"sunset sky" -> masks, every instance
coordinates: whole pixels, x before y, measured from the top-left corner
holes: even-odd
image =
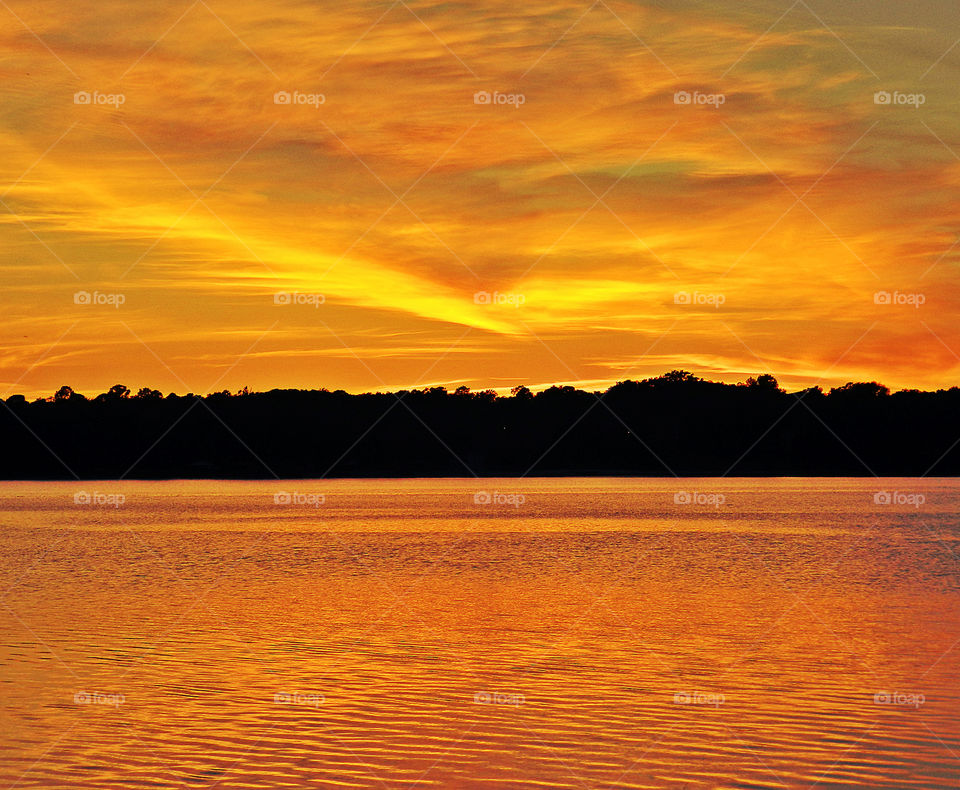
[[[0,4],[0,311],[0,394],[49,395],[63,383],[92,395],[116,383],[176,392],[297,387],[366,391],[433,385],[506,388],[564,382],[591,388],[680,368],[728,382],[771,371],[788,388],[868,380],[924,389],[960,385],[960,4],[937,1],[778,0],[638,2],[293,2],[76,2],[6,0]],[[491,103],[477,103],[476,93],[500,94]]]

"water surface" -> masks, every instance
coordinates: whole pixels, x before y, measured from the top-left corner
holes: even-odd
[[[51,788],[414,788],[830,788],[952,788],[960,786],[960,484],[951,480],[799,480],[462,479],[385,481],[7,483],[0,486],[0,679],[2,683],[0,786]]]

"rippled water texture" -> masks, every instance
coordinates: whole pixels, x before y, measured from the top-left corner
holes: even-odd
[[[960,562],[960,483],[943,480],[555,480],[11,483],[0,486],[0,658],[2,685],[0,786],[60,788],[414,788],[737,788],[812,787],[955,788],[960,786]]]

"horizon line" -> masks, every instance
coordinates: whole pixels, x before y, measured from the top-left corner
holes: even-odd
[[[797,394],[811,390],[818,389],[827,394],[831,391],[848,385],[861,384],[872,384],[880,386],[892,395],[901,392],[937,393],[958,389],[959,384],[927,390],[911,387],[892,388],[876,380],[851,380],[835,387],[824,387],[820,381],[795,389],[781,386],[778,379],[772,373],[758,373],[748,376],[746,380],[734,382],[710,379],[682,369],[674,369],[655,376],[633,379],[629,378],[596,380],[562,380],[551,383],[519,384],[508,386],[473,388],[457,381],[390,387],[383,389],[353,391],[342,388],[282,386],[275,386],[268,389],[253,389],[246,386],[236,391],[224,389],[201,392],[187,391],[181,394],[173,390],[166,392],[151,387],[129,388],[128,395],[133,399],[141,389],[151,390],[160,393],[162,397],[185,397],[192,396],[204,398],[225,393],[232,397],[240,397],[246,395],[262,395],[277,391],[343,393],[350,396],[377,395],[395,395],[401,392],[425,392],[442,388],[451,397],[462,387],[471,395],[493,392],[498,398],[511,397],[516,389],[523,388],[535,395],[550,389],[571,387],[577,391],[593,394],[604,394],[620,383],[629,382],[641,383],[661,380],[668,381],[667,376],[672,373],[682,373],[688,375],[686,381],[735,387],[745,387],[763,377],[771,377],[779,390],[787,394]],[[127,385],[116,383],[96,392],[76,390],[65,383],[52,392],[30,393],[9,392],[0,396],[0,400],[5,402],[20,395],[30,403],[41,401],[52,401],[58,391],[66,387],[72,392],[90,400],[109,393],[112,388]],[[603,388],[589,388],[589,384],[598,385]]]

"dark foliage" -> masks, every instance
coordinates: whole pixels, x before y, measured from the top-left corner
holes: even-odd
[[[443,388],[357,395],[323,390],[281,390],[177,396],[142,387],[135,395],[121,384],[90,400],[64,385],[50,398],[30,402],[16,394],[0,410],[0,477],[5,479],[251,477],[546,475],[957,475],[960,471],[960,389],[894,392],[876,383],[851,383],[824,394],[818,387],[795,393],[784,393],[772,376],[762,375],[737,386],[707,381],[681,370],[652,379],[620,382],[602,394],[556,386],[535,394],[517,386],[509,397],[459,388],[452,395]]]

